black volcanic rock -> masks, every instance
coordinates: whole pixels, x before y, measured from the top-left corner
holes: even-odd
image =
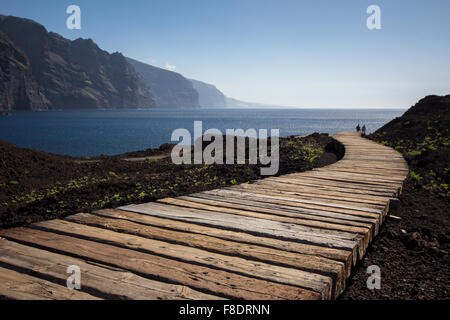
[[[123,55],[119,53],[110,54],[102,50],[90,39],[79,39],[72,41],[66,39],[55,33],[49,32],[41,25],[31,20],[8,16],[0,15],[0,29],[26,56],[31,66],[31,74],[28,74],[27,79],[32,77],[36,80],[40,94],[48,100],[48,108],[76,108],[147,108],[155,106],[151,92],[139,75],[127,61]],[[41,107],[31,104],[28,109],[40,109]],[[2,85],[7,86],[7,83],[2,81]]]
[[[193,87],[191,82],[180,74],[143,63],[127,57],[127,60],[141,76],[145,81],[146,85],[150,88],[155,100],[156,106],[161,107],[190,108],[199,108],[199,94]]]
[[[441,126],[440,131],[449,133],[450,127],[450,95],[441,96],[431,95],[422,99],[408,110],[400,117],[396,118],[375,132],[372,136],[392,141],[403,140],[411,141],[409,140],[421,141],[435,129]]]
[[[450,95],[441,96],[431,95],[422,99],[415,105],[410,108],[404,115],[406,117],[427,116],[432,115],[433,117],[440,116],[450,116],[449,112],[450,110]]]
[[[37,83],[33,77],[29,61],[25,54],[12,43],[4,34],[0,32],[0,110],[5,110],[9,111],[14,110],[46,109],[49,103],[39,91]]]
[[[401,152],[407,161],[410,168],[416,174],[415,178],[412,178],[417,186],[440,192],[444,192],[449,195],[448,185],[450,182],[449,160],[450,150],[450,95],[443,96],[427,96],[420,101],[401,116],[393,120],[368,137],[376,141],[392,147]]]
[[[223,108],[227,107],[227,103],[225,95],[214,86],[200,81],[191,79],[194,89],[199,93],[199,103],[201,107],[214,108]]]

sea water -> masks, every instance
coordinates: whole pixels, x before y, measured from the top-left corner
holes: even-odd
[[[280,136],[303,135],[314,133],[334,133],[342,131],[354,131],[357,125],[366,125],[368,133],[373,132],[394,118],[402,115],[405,110],[401,109],[163,109],[157,108],[148,110],[73,110],[38,112],[16,112],[9,116],[0,116],[0,140],[6,141],[18,146],[59,154],[64,154],[79,157],[97,156],[102,154],[111,155],[157,147],[164,143],[170,143],[172,133],[175,129],[184,128],[193,132],[194,120],[203,121],[204,130],[215,128],[223,132],[227,129],[269,129],[280,129]]]

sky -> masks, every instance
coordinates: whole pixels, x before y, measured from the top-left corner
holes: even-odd
[[[138,0],[118,1],[90,0],[0,0],[0,13],[32,19],[42,24],[50,31],[56,32],[69,39],[92,38],[101,48],[110,52],[118,51],[129,57],[160,67],[178,72],[188,78],[196,79],[216,85],[227,96],[246,101],[282,106],[334,108],[407,108],[428,94],[450,94],[450,0],[344,0],[316,1],[286,0]],[[69,5],[78,5],[81,10],[81,30],[69,30],[66,26],[67,15],[66,10]],[[368,30],[366,23],[369,16],[366,9],[371,5],[378,5],[381,11],[381,30]]]

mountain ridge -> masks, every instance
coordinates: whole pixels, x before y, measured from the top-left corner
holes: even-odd
[[[0,30],[15,46],[21,50],[30,62],[30,71],[29,78],[35,78],[40,94],[47,103],[28,106],[30,110],[54,109],[107,108],[145,108],[154,107],[155,103],[151,93],[140,77],[128,63],[123,55],[117,52],[111,54],[99,48],[92,39],[78,39],[71,41],[55,33],[47,31],[45,27],[32,20],[9,16],[0,15]],[[19,96],[15,96],[11,109],[23,109]],[[18,88],[12,88],[12,93]]]
[[[155,99],[156,106],[160,107],[191,108],[199,108],[199,94],[193,87],[192,83],[182,75],[178,73],[153,66],[137,60],[127,57],[127,61],[132,65],[135,70],[144,80],[146,84],[150,89]]]

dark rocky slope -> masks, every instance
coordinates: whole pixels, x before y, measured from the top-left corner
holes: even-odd
[[[370,138],[380,143],[390,146],[394,148],[403,154],[413,172],[410,178],[416,183],[418,188],[422,188],[439,193],[446,194],[449,192],[448,185],[450,181],[449,163],[450,147],[450,95],[445,96],[429,96],[421,100],[401,117],[392,121],[374,133]]]
[[[111,54],[102,50],[90,39],[79,39],[72,41],[64,38],[57,34],[49,32],[41,25],[31,20],[8,16],[0,15],[0,29],[13,44],[23,52],[25,60],[29,60],[28,72],[24,73],[25,82],[32,83],[34,78],[37,84],[35,92],[39,91],[42,100],[47,102],[44,107],[56,109],[71,108],[145,108],[155,106],[154,101],[148,88],[142,79],[135,71],[122,54],[118,53]],[[22,103],[20,93],[16,93],[9,98],[14,109],[41,109],[43,104],[36,101],[29,103]],[[2,80],[1,86],[7,87],[8,83]],[[15,93],[16,89],[8,87],[8,91]]]
[[[199,108],[199,94],[193,87],[191,82],[178,73],[152,66],[127,57],[127,60],[141,76],[145,81],[146,85],[150,88],[155,100],[156,106],[160,107],[189,108]]]

